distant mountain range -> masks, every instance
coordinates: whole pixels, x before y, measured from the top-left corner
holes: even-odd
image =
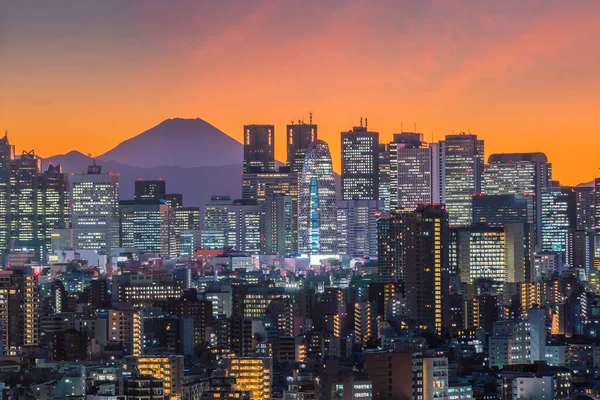
[[[97,163],[103,167],[103,171],[120,174],[120,199],[133,199],[135,179],[165,179],[168,193],[182,193],[184,205],[201,207],[213,195],[230,195],[234,198],[241,197],[241,180],[243,153],[243,145],[202,119],[183,119],[178,118],[167,120],[152,128],[124,142],[97,158]],[[64,171],[70,173],[86,171],[88,166],[93,162],[91,158],[77,151],[72,151],[66,154],[44,158],[44,169],[49,163],[62,165]]]

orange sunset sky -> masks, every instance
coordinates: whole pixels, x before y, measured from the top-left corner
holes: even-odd
[[[544,151],[554,166],[554,177],[564,184],[575,184],[598,177],[600,136],[600,1],[483,1],[479,0],[435,1],[227,1],[22,1],[0,1],[0,129],[6,129],[17,150],[34,148],[43,157],[74,150],[97,155],[170,117],[201,117],[240,141],[243,123],[270,123],[276,125],[277,159],[285,160],[284,126],[291,120],[306,119],[312,110],[321,137],[330,143],[338,171],[340,132],[358,124],[360,116],[368,116],[369,126],[387,140],[402,128],[412,130],[415,122],[428,140],[439,140],[447,133],[471,130],[485,139],[486,155],[496,152]]]

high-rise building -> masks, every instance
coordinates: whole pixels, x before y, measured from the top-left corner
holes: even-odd
[[[48,169],[41,174],[40,191],[42,197],[39,205],[38,214],[40,218],[38,237],[43,238],[46,244],[45,249],[45,253],[41,259],[46,260],[48,255],[51,251],[52,245],[51,241],[52,237],[52,232],[56,229],[64,228],[68,225],[70,218],[69,196],[67,175],[63,173],[60,165],[49,165]]]
[[[175,254],[181,255],[184,250],[182,249],[187,245],[191,245],[193,248],[186,249],[185,252],[187,256],[191,257],[196,247],[200,248],[200,244],[194,242],[199,242],[201,233],[200,230],[200,207],[185,207],[181,206],[173,208],[169,203],[169,205],[173,212],[174,220],[174,225],[173,230],[174,236]],[[192,244],[189,243],[191,239]]]
[[[596,198],[595,188],[587,186],[578,186],[574,188],[576,200],[576,230],[595,230],[595,218],[596,212],[595,208]]]
[[[341,133],[342,165],[341,180],[342,184],[341,193],[342,200],[379,200],[379,133],[368,131],[366,126],[362,127],[362,122],[360,127],[355,127],[350,131]]]
[[[312,124],[312,116],[309,124],[299,121],[297,125],[293,123],[287,126],[287,165],[290,167],[291,171],[298,174],[302,172],[303,163],[309,146],[312,142],[318,139],[317,132],[317,125]]]
[[[516,223],[526,224],[530,222],[528,211],[529,201],[525,198],[518,197],[513,194],[493,195],[488,195],[480,194],[473,197],[473,224],[483,224],[494,227],[500,227],[507,224]]]
[[[377,222],[377,238],[378,236],[377,255],[378,277],[381,282],[395,282],[404,280],[405,267],[404,260],[404,250],[403,231],[404,233],[407,210],[393,210],[389,213],[380,215]]]
[[[354,338],[355,342],[365,345],[371,341],[377,338],[377,307],[374,302],[360,301],[355,303],[354,304]]]
[[[73,245],[77,249],[88,249],[97,250],[108,255],[112,255],[112,249],[119,247],[119,176],[111,173],[103,174],[100,166],[95,164],[88,167],[87,174],[72,174],[70,181],[70,191],[72,210]]]
[[[440,142],[440,156],[442,160],[444,175],[443,198],[448,209],[449,222],[451,226],[464,226],[471,224],[472,214],[472,198],[474,194],[479,194],[481,190],[481,179],[483,170],[484,140],[478,140],[477,135],[461,133],[446,136],[445,140]]]
[[[36,276],[28,266],[23,268],[14,268],[0,272],[0,327],[0,334],[1,354],[6,355],[18,355],[26,347],[37,346],[39,342],[40,299]]]
[[[566,252],[566,264],[572,268],[583,268],[589,275],[590,270],[594,269],[595,247],[595,232],[591,230],[587,230],[583,231],[575,229],[569,229],[568,234]]]
[[[23,151],[20,157],[15,158],[12,163],[10,180],[11,206],[11,214],[10,219],[11,223],[10,236],[11,240],[15,242],[16,248],[27,248],[35,250],[38,257],[41,257],[45,247],[45,242],[39,238],[40,226],[39,204],[42,198],[40,191],[41,158],[37,156],[33,150],[29,151]]]
[[[165,194],[164,199],[170,204],[172,208],[182,207],[183,205],[183,195],[178,193],[167,193],[169,194]]]
[[[257,254],[261,252],[264,247],[264,243],[261,230],[264,225],[264,205],[259,205],[256,200],[245,199],[241,200],[235,200],[227,209],[228,217],[227,240],[227,245],[234,246],[236,250],[243,252]]]
[[[295,245],[297,238],[297,234],[294,230],[294,210],[292,197],[283,195],[274,195],[266,198],[265,205],[265,253],[270,254],[288,255],[295,252]]]
[[[439,334],[446,332],[448,321],[448,241],[449,237],[448,216],[444,207],[437,205],[424,205],[406,214],[405,229],[402,235],[402,240],[404,244],[404,262],[407,267],[404,274],[408,317],[432,328]]]
[[[317,254],[335,254],[337,250],[336,211],[336,193],[331,156],[328,145],[324,141],[316,140],[309,146],[304,163],[299,186],[298,217],[298,249],[300,253]]]
[[[297,231],[298,197],[298,174],[290,171],[290,167],[280,167],[278,171],[267,172],[263,173],[244,173],[242,177],[242,199],[248,199],[255,200],[258,205],[265,206],[267,197],[280,196],[287,196],[291,198],[292,214],[292,230],[293,234],[292,249],[292,253],[297,252]],[[264,232],[266,227],[262,226],[260,230]]]
[[[272,367],[272,358],[255,358],[245,357],[243,358],[236,357],[223,360],[227,363],[226,375],[236,379],[236,383],[234,386],[236,390],[249,391],[253,400],[267,400],[271,399]]]
[[[381,143],[378,150],[379,154],[379,198],[382,203],[382,211],[389,212],[391,208],[391,193],[390,195],[391,185],[390,177],[391,171],[390,157],[389,144]]]
[[[268,172],[275,171],[274,144],[274,125],[253,125],[244,125],[244,154],[243,173],[254,172]]]
[[[167,202],[164,200],[146,199],[148,200],[124,200],[119,202],[119,227],[120,247],[138,249],[140,253],[149,253],[172,258],[176,257],[177,253],[175,231],[175,223],[173,211]]]
[[[390,164],[390,190],[391,208],[414,209],[419,205],[433,202],[432,193],[432,170],[433,166],[432,151],[423,140],[423,133],[403,132],[394,136],[394,140],[389,144]]]
[[[539,234],[541,227],[541,194],[549,184],[551,180],[552,167],[544,153],[511,153],[507,154],[491,154],[483,174],[482,193],[488,195],[502,195],[511,194],[519,198],[526,198],[528,202],[529,223],[535,227],[534,232],[536,243],[541,244]]]
[[[140,180],[135,181],[134,200],[165,200],[166,194],[166,181],[162,180]]]
[[[566,261],[566,253],[567,247],[568,231],[576,226],[576,201],[575,194],[571,187],[551,186],[541,193],[541,235],[540,239],[542,251],[554,251],[560,254],[562,263]]]
[[[100,318],[106,319],[106,328],[107,326],[106,338],[108,342],[117,343],[123,346],[126,355],[138,356],[142,354],[143,325],[140,311],[126,310],[109,310],[101,315]]]
[[[14,159],[14,145],[10,145],[7,135],[7,133],[5,133],[4,137],[0,139],[0,253],[3,255],[10,247],[9,241],[10,235],[10,212],[11,208],[10,201],[10,186],[11,166]]]
[[[204,210],[204,228],[202,232],[202,247],[206,249],[221,249],[227,245],[228,219],[228,208],[233,202],[230,196],[212,196],[210,200],[205,203]]]
[[[338,251],[339,254],[348,256],[354,258],[377,258],[377,219],[382,207],[382,201],[378,200],[342,200],[337,202]]]

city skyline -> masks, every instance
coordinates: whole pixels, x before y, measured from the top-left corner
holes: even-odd
[[[589,51],[600,30],[593,18],[600,5],[587,1],[565,4],[561,2],[482,4],[466,2],[447,4],[382,3],[370,7],[358,2],[303,5],[293,2],[270,4],[259,2],[238,6],[234,3],[221,3],[218,9],[203,3],[183,3],[180,7],[167,8],[159,3],[146,3],[144,7],[116,2],[70,6],[60,2],[51,6],[29,7],[17,3],[0,5],[0,22],[3,28],[2,52],[9,55],[0,67],[0,88],[0,129],[7,129],[18,149],[32,148],[45,157],[76,150],[97,155],[168,117],[203,117],[240,142],[244,123],[273,124],[280,133],[290,120],[308,119],[311,110],[324,140],[330,143],[335,172],[340,170],[338,133],[353,128],[361,115],[370,118],[370,129],[380,132],[382,142],[391,141],[392,134],[404,130],[424,132],[426,141],[442,139],[446,134],[469,130],[486,140],[486,153],[544,151],[555,166],[555,178],[570,186],[594,179],[597,169],[593,149],[600,144],[593,117],[600,82],[594,71],[598,56]],[[276,159],[285,160],[285,142],[276,142]],[[558,140],[564,134],[579,140]]]

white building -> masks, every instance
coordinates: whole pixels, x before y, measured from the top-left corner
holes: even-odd
[[[512,382],[512,399],[515,400],[525,399],[530,400],[549,400],[554,399],[554,380],[550,375],[545,377],[517,377]]]

